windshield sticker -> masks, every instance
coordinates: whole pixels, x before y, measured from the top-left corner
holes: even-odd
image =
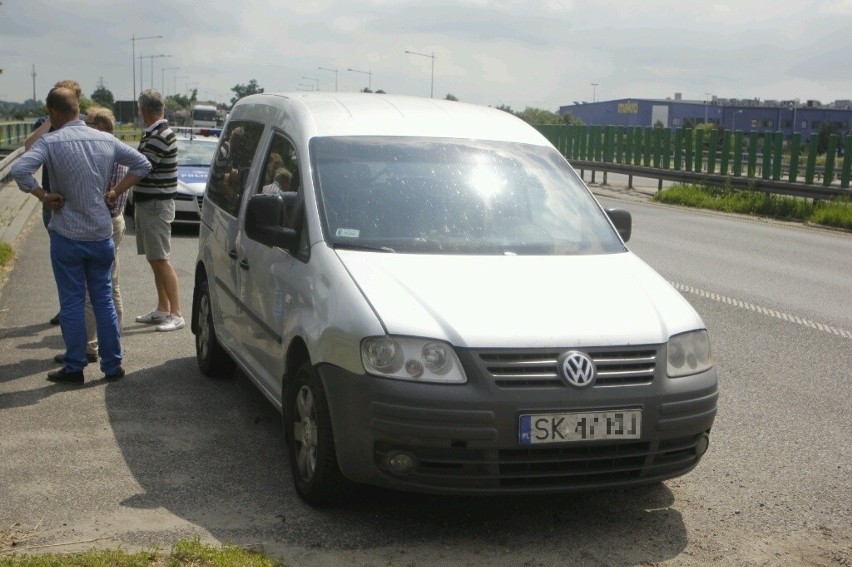
[[[353,238],[358,238],[360,235],[360,230],[356,229],[344,228],[338,228],[336,231],[336,237]]]

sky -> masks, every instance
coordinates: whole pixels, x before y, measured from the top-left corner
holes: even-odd
[[[254,80],[268,92],[308,90],[357,91],[369,86],[395,94],[443,98],[449,93],[462,101],[489,106],[507,105],[516,110],[532,107],[554,111],[571,103],[634,98],[666,99],[680,92],[684,100],[703,101],[713,97],[768,100],[815,99],[825,103],[852,98],[852,0],[723,0],[641,0],[275,0],[2,0],[0,15],[0,100],[19,102],[35,97],[42,101],[55,81],[77,79],[87,97],[102,83],[119,101],[134,98],[134,74],[137,92],[152,86],[168,95],[198,89],[199,98],[228,103],[233,95],[231,87]]]

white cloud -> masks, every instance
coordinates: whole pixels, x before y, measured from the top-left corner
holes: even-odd
[[[536,106],[552,110],[576,100],[591,100],[594,81],[597,100],[632,97],[665,98],[681,91],[686,98],[702,99],[708,91],[721,97],[832,100],[852,97],[852,81],[846,72],[852,62],[852,0],[810,0],[786,4],[771,0],[721,0],[703,4],[670,0],[594,0],[323,0],[299,3],[245,0],[236,11],[231,1],[154,0],[126,3],[103,0],[6,0],[0,7],[0,33],[5,38],[0,57],[0,96],[20,101],[32,96],[32,65],[36,70],[36,96],[41,99],[57,79],[77,78],[90,94],[101,79],[119,100],[132,97],[131,36],[164,35],[164,40],[137,40],[134,67],[139,91],[139,55],[170,54],[170,58],[143,60],[142,79],[169,92],[195,85],[203,96],[228,101],[231,87],[254,78],[268,90],[296,90],[312,76],[324,90],[334,89],[334,73],[320,71],[317,67],[337,68],[340,90],[360,90],[370,80],[366,74],[348,72],[348,68],[372,72],[372,87],[399,94],[429,95],[432,61],[403,52],[435,53],[435,96],[452,93],[465,101],[489,105]],[[181,69],[162,73],[164,66]]]

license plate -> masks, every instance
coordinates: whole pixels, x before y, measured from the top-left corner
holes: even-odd
[[[555,414],[539,414],[521,415],[519,421],[519,444],[525,445],[567,442],[608,440],[617,439],[639,439],[641,435],[641,409],[620,410]]]

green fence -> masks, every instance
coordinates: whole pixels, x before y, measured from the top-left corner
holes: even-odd
[[[0,147],[16,147],[22,144],[31,131],[32,122],[9,122],[0,124]]]
[[[675,130],[647,127],[552,125],[538,125],[537,129],[569,160],[595,162],[756,179],[837,187],[849,189],[851,159],[837,158],[838,136],[833,134],[829,136],[827,151],[822,157],[817,155],[818,137],[812,136],[809,144],[802,144],[801,134],[795,134],[785,147],[783,132],[751,132],[747,137],[740,131],[734,132],[710,130],[684,128]],[[847,135],[844,141],[844,148],[852,148],[852,135]]]

